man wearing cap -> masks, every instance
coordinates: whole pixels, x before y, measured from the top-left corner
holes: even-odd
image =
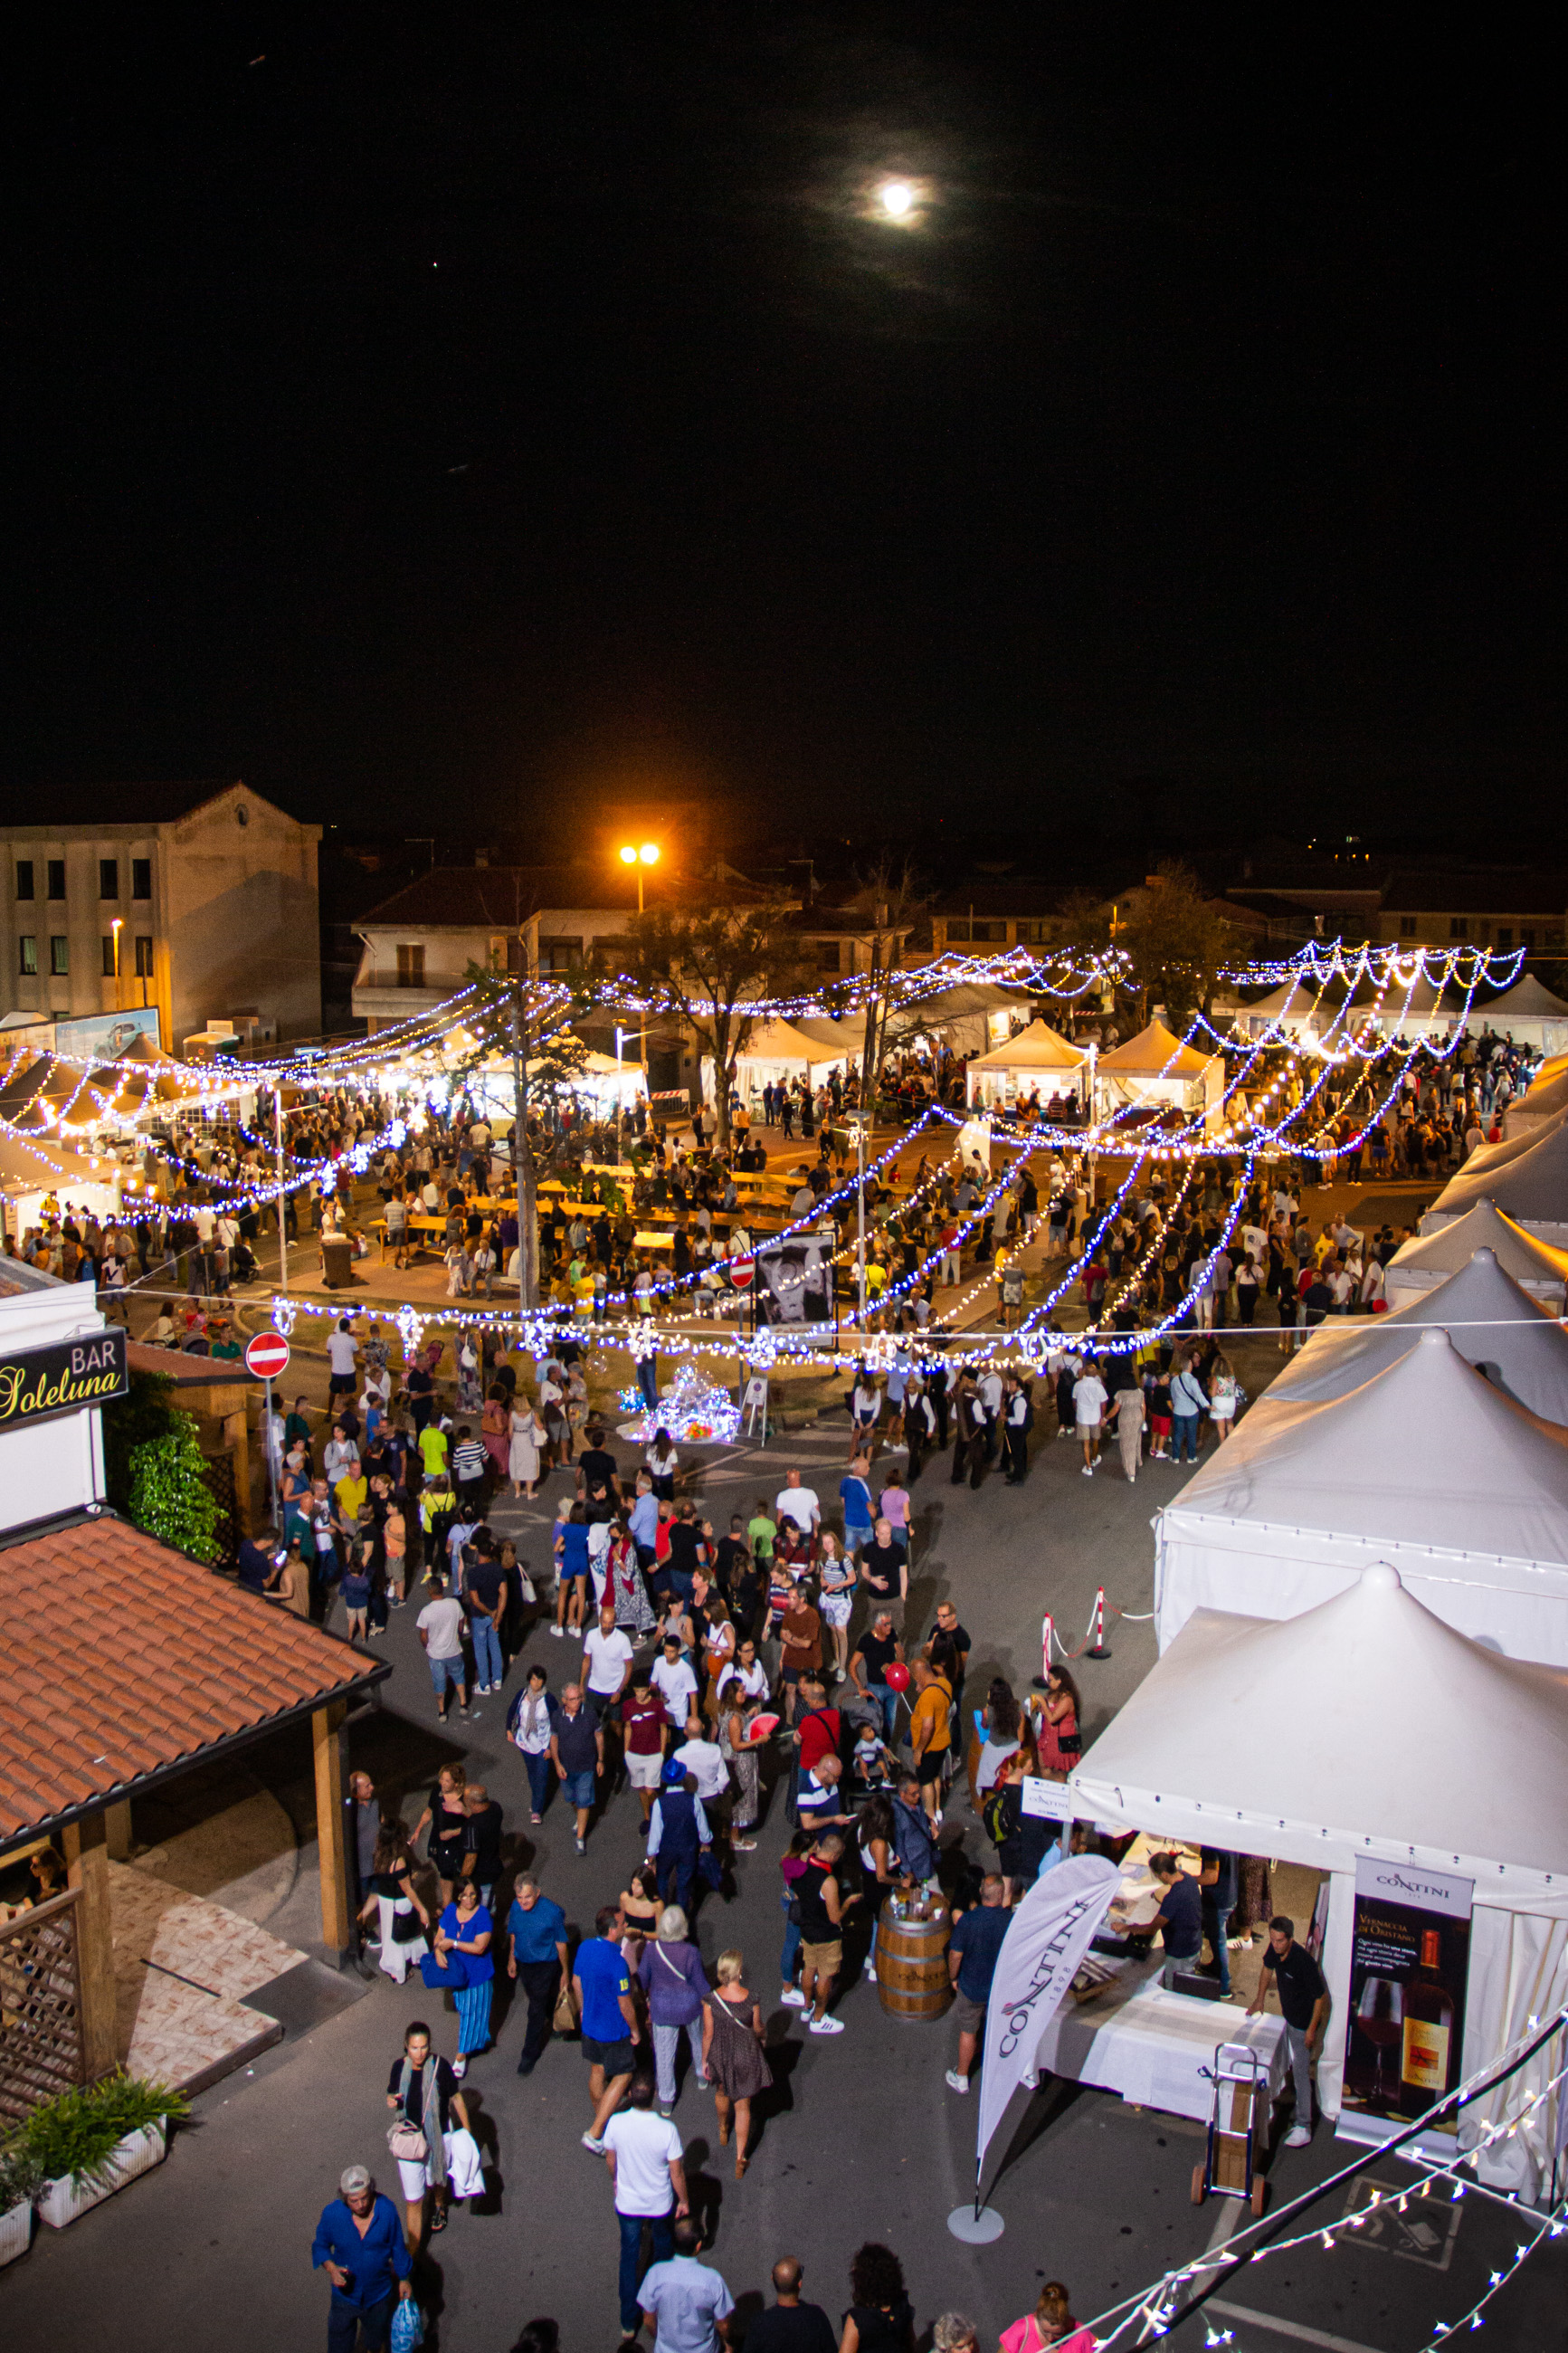
[[[412,2262],[396,2207],[389,2198],[377,2192],[369,2168],[353,2164],[340,2175],[340,2196],[328,2203],[321,2214],[312,2246],[312,2265],[325,2269],[331,2285],[328,2341],[329,2353],[377,2353],[387,2345],[395,2296],[410,2297]]]
[[[690,1915],[700,1852],[711,1846],[711,1831],[700,1799],[696,1794],[696,1780],[673,1756],[664,1760],[661,1787],[649,1817],[647,1860],[655,1864],[660,1903],[678,1905]]]

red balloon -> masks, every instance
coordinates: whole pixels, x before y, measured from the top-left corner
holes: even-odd
[[[904,1693],[910,1683],[910,1670],[905,1662],[894,1661],[889,1664],[885,1672],[887,1684],[896,1692]]]

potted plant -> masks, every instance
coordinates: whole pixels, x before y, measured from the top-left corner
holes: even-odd
[[[26,2252],[32,2237],[34,2206],[45,2185],[45,2171],[35,2156],[23,2144],[16,2143],[0,2150],[0,2268]]]
[[[162,2159],[166,2152],[166,2124],[189,2113],[186,2096],[164,2085],[118,2073],[96,2084],[68,2091],[34,2109],[22,2128],[18,2145],[37,2161],[46,2178],[37,2210],[50,2227],[62,2228]]]

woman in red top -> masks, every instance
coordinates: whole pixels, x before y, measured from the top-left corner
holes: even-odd
[[[1037,1771],[1042,1776],[1065,1776],[1076,1767],[1081,1754],[1081,1739],[1079,1728],[1079,1694],[1073,1679],[1065,1669],[1053,1666],[1048,1672],[1045,1695],[1037,1712]]]

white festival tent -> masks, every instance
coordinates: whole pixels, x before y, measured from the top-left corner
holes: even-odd
[[[41,1224],[44,1202],[49,1198],[104,1219],[120,1216],[121,1182],[135,1176],[104,1148],[95,1152],[75,1152],[49,1140],[9,1134],[0,1137],[0,1211],[5,1226],[18,1244],[29,1228]]]
[[[1568,1071],[1560,1071],[1546,1080],[1539,1075],[1525,1094],[1510,1101],[1503,1115],[1504,1134],[1506,1139],[1523,1138],[1533,1140],[1568,1113]]]
[[[1288,1860],[1332,1875],[1322,1963],[1333,2006],[1317,2074],[1324,2113],[1340,2113],[1357,1859],[1369,1858],[1475,1881],[1463,2067],[1471,2075],[1568,1997],[1568,1675],[1505,1658],[1457,1631],[1415,1599],[1392,1567],[1376,1557],[1332,1598],[1283,1621],[1204,1609],[1195,1614],[1068,1777],[1082,1816],[1151,1831],[1156,1838]],[[1481,2179],[1532,2197],[1550,2165],[1560,2094],[1480,2159]],[[1561,2064],[1561,2042],[1547,2046],[1513,2082],[1467,2108],[1460,2145],[1472,2146],[1483,2123],[1514,2112]],[[1484,1770],[1467,1739],[1434,1736],[1436,1725],[1486,1726]],[[1295,1727],[1300,1736],[1260,1735],[1259,1726]]]
[[[1156,1520],[1155,1630],[1163,1651],[1197,1609],[1215,1608],[1282,1619],[1295,1616],[1343,1589],[1372,1558],[1392,1561],[1415,1596],[1451,1625],[1516,1657],[1568,1668],[1568,1450],[1464,1361],[1442,1329],[1427,1329],[1415,1347],[1342,1397],[1320,1402],[1259,1401]]]
[[[1447,1329],[1457,1351],[1517,1403],[1543,1420],[1568,1430],[1568,1332],[1502,1270],[1493,1250],[1475,1250],[1469,1262],[1428,1292],[1414,1294],[1391,1314],[1355,1319],[1331,1318],[1320,1325],[1267,1392],[1268,1401],[1317,1402],[1342,1397],[1418,1345],[1425,1328]]]
[[[1534,1238],[1484,1199],[1458,1219],[1442,1226],[1430,1237],[1418,1236],[1401,1246],[1385,1271],[1386,1295],[1391,1308],[1397,1308],[1412,1296],[1429,1291],[1468,1262],[1478,1249],[1490,1249],[1500,1267],[1524,1290],[1557,1314],[1568,1300],[1568,1252]]]
[[[1448,1035],[1464,1020],[1468,1025],[1466,1010],[1467,989],[1452,980],[1439,987],[1421,973],[1412,984],[1397,976],[1396,959],[1391,961],[1390,976],[1382,996],[1376,1020],[1385,1038],[1401,1037],[1412,1041],[1421,1038],[1440,1039]]]
[[[1486,1144],[1477,1147],[1464,1161],[1459,1173],[1468,1177],[1478,1176],[1509,1166],[1531,1148],[1548,1126],[1556,1123],[1551,1122],[1531,1122],[1528,1130],[1511,1134],[1506,1134],[1497,1144]]]
[[[968,1105],[1007,1106],[1037,1084],[1043,1098],[1067,1090],[1081,1091],[1089,1059],[1087,1051],[1065,1039],[1038,1018],[1018,1034],[970,1062],[965,1075]]]
[[[1547,989],[1535,976],[1527,974],[1509,991],[1480,1010],[1483,1026],[1499,1037],[1511,1037],[1515,1043],[1529,1046],[1546,1055],[1554,1056],[1568,1049],[1568,1005]]]
[[[756,1022],[736,1060],[736,1084],[746,1102],[766,1086],[798,1080],[816,1089],[835,1068],[843,1072],[851,1060],[858,1061],[864,1041],[864,1024],[857,1019],[840,1024],[805,1018],[798,1022],[773,1019]],[[704,1100],[714,1100],[714,1065],[711,1056],[704,1056],[700,1066]]]
[[[1370,1025],[1374,1029],[1379,993],[1364,976],[1352,991],[1343,978],[1337,976],[1323,983],[1303,972],[1257,1002],[1240,1008],[1238,1018],[1246,1034],[1256,1039],[1270,1030],[1310,1043],[1332,1032],[1336,1045],[1342,1045]]]
[[[1223,1122],[1226,1081],[1224,1054],[1205,1055],[1180,1040],[1157,1019],[1132,1039],[1099,1057],[1093,1082],[1097,1110],[1102,1117],[1126,1106],[1173,1107],[1190,1116],[1201,1111],[1207,1127],[1215,1128]]]
[[[1568,1121],[1548,1128],[1530,1147],[1503,1166],[1472,1174],[1468,1166],[1453,1177],[1420,1220],[1420,1231],[1425,1237],[1447,1220],[1458,1219],[1482,1198],[1490,1198],[1498,1208],[1539,1239],[1559,1247],[1568,1247]]]

